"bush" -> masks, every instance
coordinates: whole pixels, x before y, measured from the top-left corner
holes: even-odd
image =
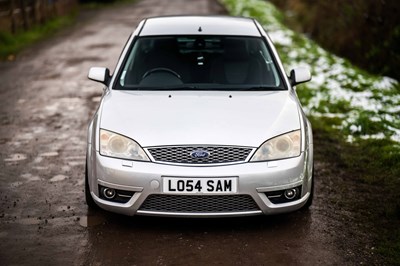
[[[346,1],[348,0],[325,1],[301,0],[272,0],[277,6],[286,11],[286,21],[294,28],[305,33],[322,45],[325,48],[339,55],[347,58],[364,69],[376,74],[385,75],[392,77],[398,80],[400,79],[400,72],[396,69],[400,60],[400,25],[398,17],[400,7],[397,0],[374,0],[368,1],[362,0]]]

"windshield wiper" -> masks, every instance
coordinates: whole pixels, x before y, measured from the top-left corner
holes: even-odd
[[[198,89],[198,87],[191,85],[183,85],[179,86],[171,86],[161,87],[160,90],[194,90]]]
[[[269,90],[267,91],[276,90],[282,90],[282,89],[278,87],[264,86],[255,86],[251,87],[240,88],[237,90],[244,91],[262,91]]]
[[[193,85],[187,86],[189,85],[170,86],[159,86],[155,87],[149,86],[137,86],[139,85],[131,86],[127,85],[123,87],[122,90],[130,90],[149,91],[158,91],[179,90],[192,90],[199,89],[195,86],[191,86]]]
[[[220,91],[271,91],[284,90],[283,88],[272,86],[247,86],[249,87],[243,86],[234,85],[226,86],[210,86],[212,85],[198,87],[200,86],[181,84],[183,85],[169,86],[154,86],[156,87],[148,86],[144,86],[136,85],[132,86],[126,85],[121,90],[155,91],[172,91],[197,90]]]

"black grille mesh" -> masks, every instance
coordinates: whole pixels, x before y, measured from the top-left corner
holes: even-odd
[[[240,212],[255,211],[259,210],[258,206],[250,195],[203,195],[199,196],[185,195],[169,195],[151,194],[141,206],[139,210],[161,212],[169,212],[182,213],[186,212],[197,213],[212,213],[235,212]]]
[[[167,146],[165,147],[157,147],[148,149],[155,161],[172,163],[187,164],[215,164],[226,163],[241,162],[245,161],[248,156],[252,150],[251,148],[240,147],[222,146],[173,146],[171,147]],[[193,158],[191,154],[195,151],[199,151],[197,150],[206,151],[210,155],[206,158]]]

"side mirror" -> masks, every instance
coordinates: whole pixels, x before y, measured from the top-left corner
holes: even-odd
[[[298,68],[292,69],[290,73],[290,77],[289,77],[291,85],[294,86],[298,84],[306,82],[311,80],[311,74],[309,69],[304,67],[300,67]]]
[[[93,67],[89,69],[88,77],[89,79],[95,81],[108,85],[108,84],[110,80],[110,72],[108,68],[100,67]]]

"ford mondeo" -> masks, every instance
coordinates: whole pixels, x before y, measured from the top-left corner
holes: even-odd
[[[123,50],[112,76],[107,68],[92,67],[87,78],[104,84],[104,91],[98,109],[88,127],[85,191],[86,201],[89,206],[127,215],[144,215],[186,217],[214,217],[285,213],[307,208],[311,205],[313,197],[313,140],[311,126],[304,113],[296,93],[295,86],[312,78],[307,68],[295,68],[287,74],[268,35],[256,20],[247,18],[216,16],[168,16],[144,19],[130,36]]]

